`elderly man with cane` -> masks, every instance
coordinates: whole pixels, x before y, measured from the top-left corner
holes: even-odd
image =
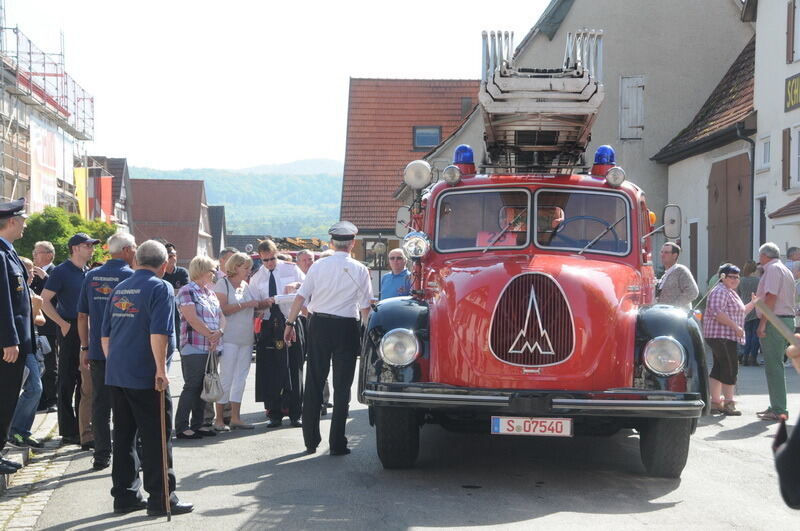
[[[126,513],[146,508],[148,515],[155,516],[189,513],[194,509],[192,504],[180,502],[174,492],[175,483],[169,439],[172,421],[172,410],[166,367],[170,338],[174,331],[174,296],[172,288],[162,278],[167,266],[167,250],[160,242],[150,240],[141,244],[136,251],[136,261],[139,267],[131,277],[118,284],[111,293],[103,321],[101,340],[106,359],[106,385],[110,387],[114,419],[112,472],[114,513]],[[150,496],[145,504],[139,490],[140,482],[137,470],[135,440],[137,429],[142,441],[144,487]]]

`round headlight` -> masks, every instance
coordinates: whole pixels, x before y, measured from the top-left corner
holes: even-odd
[[[648,370],[660,376],[671,376],[676,374],[684,368],[686,361],[686,354],[684,348],[678,341],[671,337],[665,336],[660,336],[651,340],[645,345],[643,356],[644,363]]]
[[[461,172],[459,168],[454,165],[450,165],[445,168],[442,173],[442,177],[445,182],[450,185],[454,185],[458,183],[461,179]]]
[[[622,185],[626,178],[624,170],[620,167],[616,166],[608,170],[606,174],[606,180],[609,185],[616,188]]]
[[[431,182],[432,172],[431,166],[428,162],[421,160],[416,160],[407,164],[403,174],[404,183],[412,189],[417,190],[425,188]]]
[[[399,328],[389,331],[382,339],[379,348],[379,353],[382,359],[388,364],[399,367],[406,366],[415,360],[419,354],[419,343],[412,330]]]
[[[430,248],[430,243],[426,235],[421,232],[411,232],[404,237],[402,247],[408,257],[413,258],[420,258],[426,254]]]

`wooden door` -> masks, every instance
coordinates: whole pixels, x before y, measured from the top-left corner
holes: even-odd
[[[750,207],[752,200],[750,185],[750,162],[747,154],[742,154],[713,164],[709,175],[708,194],[708,243],[708,259],[709,277],[715,273],[720,264],[730,262],[741,267],[747,259],[751,259],[751,244],[749,240],[749,230],[751,222]]]

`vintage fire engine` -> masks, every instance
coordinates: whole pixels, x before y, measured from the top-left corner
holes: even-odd
[[[582,171],[584,153],[602,98],[602,32],[583,30],[569,37],[563,65],[557,69],[517,69],[512,59],[513,38],[505,33],[484,34],[483,72],[480,99],[485,127],[485,155],[477,170],[470,146],[461,145],[455,151],[455,160],[432,185],[432,169],[425,160],[408,163],[403,181],[417,193],[412,205],[398,214],[398,223],[409,226],[402,245],[413,261],[413,294],[378,302],[368,323],[361,350],[359,400],[369,406],[370,422],[376,426],[377,451],[384,468],[412,467],[418,455],[420,427],[428,422],[456,428],[468,422],[497,435],[562,436],[612,434],[623,428],[639,431],[641,460],[648,475],[678,478],[686,464],[690,437],[708,404],[707,377],[702,336],[696,321],[682,309],[655,304],[651,235],[662,229],[668,238],[678,238],[682,219],[678,207],[666,206],[660,228],[639,187],[627,180],[609,145],[598,148],[592,168]]]

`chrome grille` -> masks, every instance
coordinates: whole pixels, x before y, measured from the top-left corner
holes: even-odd
[[[497,358],[507,363],[524,366],[535,366],[550,365],[562,362],[573,353],[575,340],[572,315],[564,295],[557,283],[551,276],[541,273],[525,273],[512,279],[502,293],[494,311],[490,332],[490,349]]]

